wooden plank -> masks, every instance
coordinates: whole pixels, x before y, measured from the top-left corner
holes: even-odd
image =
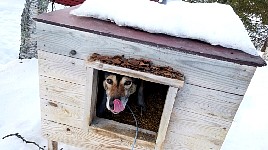
[[[39,50],[38,53],[39,75],[48,76],[60,79],[74,83],[85,85],[86,83],[86,68],[84,65],[84,61],[79,59],[73,58],[66,56],[60,55]]]
[[[207,115],[185,109],[176,108],[174,107],[171,117],[166,138],[164,145],[165,148],[172,146],[172,147],[176,147],[179,145],[185,149],[191,149],[195,150],[202,149],[209,149],[211,148],[216,149],[220,149],[221,146],[229,129],[231,125],[231,121],[225,120],[216,116]],[[177,141],[176,143],[172,143],[173,141]]]
[[[225,119],[229,121],[232,121],[240,104],[243,99],[243,96],[226,93],[196,86],[188,84],[185,84],[183,88],[179,91],[179,94],[177,100],[175,101],[174,108],[182,108],[190,110],[193,110],[201,114],[216,116],[220,118]]]
[[[109,72],[116,73],[121,75],[130,76],[128,77],[138,78],[143,80],[161,84],[168,85],[179,88],[183,87],[184,81],[176,79],[167,78],[162,76],[155,75],[150,73],[142,72],[126,68],[106,64],[96,61],[93,62],[87,62],[87,66],[90,67],[95,68],[95,69]]]
[[[84,130],[77,128],[61,124],[60,124],[46,120],[42,120],[42,126],[43,136],[51,140],[57,141],[65,143],[86,149],[97,150],[104,150],[109,149],[114,150],[118,149],[122,150],[126,150],[131,148],[132,141],[128,141],[126,138],[122,138],[116,134],[110,134],[108,135],[103,132],[103,130],[97,130],[93,128],[89,128],[88,132],[85,132]],[[135,145],[135,150],[144,150],[153,149],[152,145],[143,141],[138,140],[136,147]]]
[[[167,140],[167,144],[166,142],[164,148],[166,150],[202,150],[220,150],[221,146],[218,143],[218,141],[212,141],[214,140],[209,141],[209,140],[200,139],[197,137],[190,137],[186,135],[175,136],[177,135],[173,133],[170,133],[170,136],[171,134],[173,138],[172,139],[168,138]]]
[[[62,104],[63,103],[58,103],[53,101],[41,100],[41,118],[44,119],[53,121],[59,123],[69,125],[75,127],[81,128],[83,127],[84,119],[83,117],[84,109]]]
[[[85,111],[86,109],[84,116],[85,120],[84,124],[84,128],[86,131],[88,127],[91,123],[93,119],[96,115],[96,105],[97,101],[98,83],[98,71],[92,68],[88,67],[87,68],[87,77],[86,94]]]
[[[77,84],[62,80],[54,78],[44,76],[40,76],[40,82],[39,80],[40,88],[40,95],[41,99],[46,99],[58,102],[75,107],[84,108],[85,96],[85,86]]]
[[[56,141],[52,141],[48,140],[48,150],[58,150],[58,143]]]
[[[96,129],[103,129],[103,132],[106,132],[106,134],[118,134],[116,135],[129,140],[129,141],[133,141],[133,139],[135,136],[137,128],[134,126],[121,123],[111,120],[100,118],[95,118],[91,126],[92,127]],[[146,141],[146,143],[151,145],[155,147],[155,143],[157,135],[155,132],[140,128],[138,130],[138,134],[137,139],[142,141]]]
[[[163,149],[163,145],[165,140],[167,130],[169,123],[170,118],[172,110],[173,110],[173,106],[177,95],[177,93],[179,89],[174,87],[169,87],[166,98],[162,114],[159,127],[158,134],[156,142],[156,150]]]
[[[146,45],[103,36],[65,28],[50,25],[38,22],[37,25],[38,49],[68,56],[71,50],[76,50],[78,54],[72,57],[84,60],[90,55],[97,52],[102,55],[123,55],[127,58],[131,57],[136,59],[143,58],[151,60],[155,65],[169,66],[183,73],[186,78],[186,83],[224,92],[242,95],[246,92],[247,88],[256,68],[248,66],[217,60],[195,55],[188,54],[176,51]]]

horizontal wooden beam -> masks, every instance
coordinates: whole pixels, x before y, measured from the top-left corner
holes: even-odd
[[[107,64],[102,63],[98,61],[95,61],[91,62],[87,61],[86,65],[89,67],[99,70],[105,71],[118,74],[140,79],[151,82],[158,83],[175,87],[179,88],[183,87],[184,81],[181,80],[168,78],[161,76],[156,75],[149,73],[138,71],[122,67],[115,66]]]

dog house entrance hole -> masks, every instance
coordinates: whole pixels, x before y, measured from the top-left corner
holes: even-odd
[[[147,81],[143,81],[143,88],[144,86],[143,92],[145,101],[146,109],[147,110],[143,110],[137,103],[138,95],[137,90],[134,94],[130,95],[127,105],[129,106],[134,113],[138,121],[139,127],[140,128],[148,130],[155,132],[158,132],[158,130],[162,113],[164,106],[167,93],[169,86],[161,84],[149,82]],[[135,122],[131,112],[130,110],[126,108],[126,109],[118,114],[115,114],[111,113],[107,108],[105,111],[103,115],[101,116],[96,115],[98,117],[113,120],[122,123],[135,126]],[[104,79],[101,74],[105,73],[101,71],[98,71],[99,77],[97,105],[100,105],[100,103],[103,97],[103,95],[105,91],[102,83]]]
[[[132,70],[127,68],[119,67],[101,63],[96,61],[97,62],[91,62],[87,64],[88,74],[89,88],[87,88],[93,92],[88,97],[91,102],[89,103],[90,107],[90,111],[89,122],[91,127],[97,128],[103,131],[107,131],[122,135],[123,136],[128,136],[128,138],[134,138],[136,130],[135,121],[131,113],[127,108],[122,112],[118,114],[113,114],[106,109],[105,115],[102,116],[102,118],[96,116],[96,109],[97,101],[102,99],[102,95],[104,91],[103,85],[102,83],[104,79],[103,75],[103,71],[126,76],[133,78],[137,78],[144,81],[144,97],[146,105],[146,111],[142,111],[140,107],[136,103],[137,95],[136,97],[137,92],[129,97],[128,104],[133,111],[138,121],[139,126],[139,130],[138,139],[144,141],[152,143],[157,147],[161,146],[165,138],[166,133],[169,121],[173,106],[178,90],[182,87],[184,82],[181,80],[177,80],[154,75],[148,73]],[[98,78],[100,80],[97,82]]]

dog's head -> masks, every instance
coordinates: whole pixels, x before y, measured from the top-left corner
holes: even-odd
[[[107,97],[106,106],[108,110],[115,114],[117,114],[125,109],[125,107],[128,101],[129,96],[135,92],[137,86],[133,78],[128,77],[115,74],[107,73],[105,75],[105,81],[104,79],[103,84]]]

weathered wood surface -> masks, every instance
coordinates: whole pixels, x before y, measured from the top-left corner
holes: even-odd
[[[125,136],[123,137],[128,136],[127,139],[130,139],[128,140],[133,141],[136,133],[136,127],[134,126],[121,123],[111,120],[100,118],[95,118],[91,125],[90,129],[103,129],[103,131],[111,132],[115,133],[119,133],[118,136],[124,135],[122,136]],[[157,133],[144,129],[139,128],[138,131],[138,135],[137,139],[141,141],[142,140],[147,142],[144,142],[154,147],[157,136]]]
[[[68,56],[71,50],[76,50],[77,54],[73,57],[83,60],[93,53],[98,53],[104,55],[123,55],[127,58],[131,57],[136,59],[143,58],[150,59],[154,64],[159,65],[169,66],[183,73],[185,77],[186,83],[202,87],[233,94],[244,95],[248,86],[250,80],[255,70],[255,67],[246,66],[224,61],[217,60],[195,55],[188,54],[146,45],[98,35],[55,26],[49,25],[42,23],[37,23],[38,29],[38,40],[39,38],[38,48],[41,50]]]
[[[168,128],[174,104],[177,94],[177,93],[179,89],[174,87],[169,87],[167,94],[166,99],[164,106],[163,111],[161,118],[157,136],[155,149],[160,150],[158,149],[163,149],[164,143],[166,137],[167,131],[168,133]]]
[[[92,68],[88,67],[87,68],[87,77],[86,92],[85,90],[86,95],[86,99],[85,104],[84,103],[86,109],[84,115],[85,119],[84,125],[84,129],[87,129],[96,115],[96,106],[97,102],[98,86],[98,71]],[[101,83],[100,85],[102,85]]]
[[[179,103],[177,104],[181,107],[184,107],[188,109],[194,109],[200,111],[200,113],[203,113],[215,115],[225,118],[229,120],[232,120],[239,105],[243,97],[241,96],[214,90],[212,89],[203,88],[193,85],[186,83],[185,87],[180,91],[181,95],[178,99]],[[71,89],[73,93],[77,93],[75,96],[67,91],[61,95],[57,92],[52,92],[56,90],[49,91],[49,95],[45,87],[51,85],[46,85],[51,82],[49,82],[44,85],[43,79],[47,78],[40,78],[41,89],[40,94],[41,92],[42,97],[49,99],[58,99],[58,97],[62,97],[63,101],[61,102],[72,105],[76,104],[79,106],[83,106],[85,99],[84,101],[83,95],[84,97],[83,89],[79,90],[75,90],[76,88]],[[54,58],[57,58],[59,62],[66,64],[74,58],[69,58],[67,59],[62,56],[55,54],[54,53],[51,59],[46,58],[50,61]],[[65,69],[67,70],[71,70],[71,67],[66,69],[65,67],[58,70],[61,70],[61,72],[56,74],[64,76]],[[60,85],[58,80],[59,83],[53,84],[57,90],[59,88],[55,85]],[[55,79],[48,78],[49,81],[54,82]],[[38,53],[49,53],[47,52],[40,52]],[[66,84],[69,82],[65,82],[61,81]],[[83,88],[83,85],[78,87]],[[80,74],[79,71],[75,73]],[[55,76],[52,73],[51,76]],[[69,100],[71,102],[65,102]],[[83,69],[80,71],[84,72]],[[62,57],[58,59],[57,57]],[[62,87],[66,87],[65,85]],[[76,79],[71,79],[74,80]]]
[[[184,81],[177,79],[166,78],[166,77],[156,75],[149,73],[138,71],[126,68],[115,66],[107,64],[102,63],[98,61],[90,62],[88,60],[86,65],[89,67],[95,68],[95,69],[119,74],[124,75],[135,78],[141,79],[145,81],[149,81],[151,82],[158,83],[166,85],[169,85],[174,87],[181,88],[183,87]]]
[[[51,101],[41,100],[41,117],[44,119],[50,120],[55,122],[69,125],[75,127],[82,128],[83,126],[84,121],[83,118],[84,109],[80,108],[74,107],[60,103],[55,102]]]
[[[85,96],[85,86],[83,85],[76,84],[71,82],[59,79],[49,77],[41,75],[39,78],[40,90],[40,97],[44,99],[55,101],[62,103],[75,107],[84,108]]]
[[[214,116],[216,116],[220,119],[224,119],[224,120],[232,122],[232,121],[239,106],[243,98],[243,96],[231,94],[213,90],[212,89],[200,88],[200,87],[188,84],[185,84],[183,88],[180,90],[174,105],[175,108],[182,108],[189,111],[195,111],[199,114]]]
[[[219,150],[231,125],[231,120],[230,122],[220,118],[214,116],[199,114],[197,112],[184,109],[174,108],[170,121],[170,122],[165,142],[164,149],[175,149],[173,148],[179,149],[200,150],[200,149],[204,150],[208,150],[210,149],[215,150]]]
[[[51,121],[45,120],[43,118],[42,122],[43,136],[51,140],[57,141],[65,143],[86,149],[95,150],[108,150],[106,149],[116,150],[120,149],[121,150],[126,150],[130,149],[133,141],[133,138],[127,137],[117,133],[112,133],[105,130],[94,128],[90,128],[87,133],[84,130],[70,126],[56,123]],[[153,149],[153,145],[151,143],[139,140],[137,140],[137,143],[134,150],[138,150]]]
[[[125,57],[143,58],[144,57],[151,60],[156,64],[169,66],[181,72],[185,75],[185,84],[177,96],[168,126],[163,149],[220,149],[222,143],[231,125],[233,119],[256,68],[207,58],[199,56],[176,52],[169,50],[107,37],[71,30],[67,30],[61,27],[53,27],[38,22],[38,37],[40,42],[38,44],[40,59],[40,66],[44,66],[39,71],[41,75],[40,80],[41,89],[40,91],[41,97],[46,101],[55,101],[64,106],[77,106],[82,119],[90,121],[85,116],[89,111],[83,107],[91,104],[85,103],[85,97],[87,90],[87,71],[84,63],[89,54],[96,53],[111,55],[125,55]],[[68,119],[69,116],[57,110],[58,108],[50,106],[46,113],[54,112],[51,118],[45,118],[59,123],[77,127],[84,132],[86,122],[79,122],[74,124],[78,118]],[[63,107],[77,115],[75,107]],[[70,139],[61,142],[75,143],[79,141]],[[77,54],[73,56],[69,55],[70,50],[76,50]],[[47,91],[45,87],[49,87],[56,90]],[[47,132],[51,133],[50,129],[43,129]],[[89,144],[89,141],[84,140],[85,143]],[[63,117],[57,116],[63,114]],[[53,140],[59,140],[59,137]],[[62,118],[57,120],[56,118]]]
[[[86,123],[80,120],[88,120],[90,123],[90,117],[86,116],[91,110],[86,106],[90,105],[87,100],[89,96],[87,84],[89,81],[90,76],[87,72],[85,61],[88,56],[93,53],[98,53],[104,55],[125,55],[126,58],[130,57],[139,59],[144,58],[152,60],[154,64],[169,66],[183,73],[185,77],[185,83],[183,87],[179,92],[175,101],[164,142],[163,149],[220,149],[222,143],[230,127],[236,112],[241,102],[256,68],[252,67],[208,58],[160,48],[122,40],[64,28],[38,23],[38,44],[39,54],[41,58],[39,61],[40,65],[40,84],[41,106],[46,108],[42,110],[42,118],[53,121],[51,126],[47,125],[43,125],[44,134],[50,134],[49,139],[58,140],[86,148],[99,149],[111,148],[118,149],[129,149],[131,142],[125,142],[127,146],[120,147],[116,147],[119,138],[112,142],[112,148],[104,144],[103,148],[98,144],[104,142],[96,138],[100,136],[94,133],[94,137],[89,137],[93,132],[85,132]],[[73,56],[69,54],[71,50],[76,50],[77,54]],[[59,108],[52,104],[47,107],[44,106],[50,102],[55,103]],[[71,129],[76,132],[67,132],[67,128]],[[66,114],[63,109],[67,109],[70,113]],[[105,140],[110,141],[110,137],[104,137]],[[46,114],[50,117],[43,116]],[[65,137],[66,133],[70,134]]]
[[[83,61],[79,59],[73,59],[73,58],[61,55],[56,55],[53,53],[41,51],[38,51],[39,74],[63,80],[70,82],[79,84],[84,85],[86,85],[86,69],[84,66],[84,61]]]

